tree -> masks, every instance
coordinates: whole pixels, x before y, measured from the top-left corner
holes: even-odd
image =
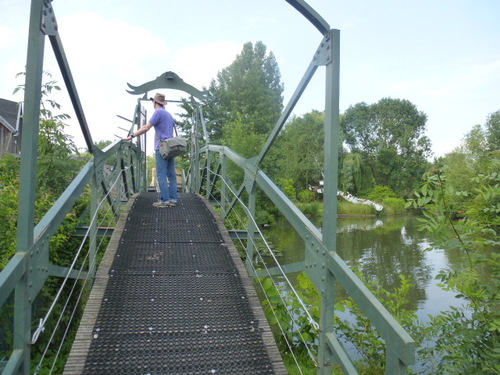
[[[451,152],[446,155],[439,161],[439,165],[442,169],[446,178],[446,184],[457,193],[449,197],[450,206],[456,213],[463,212],[466,205],[470,197],[467,191],[471,191],[482,188],[477,181],[476,177],[479,171],[490,171],[492,161],[498,158],[498,151],[495,150],[495,145],[494,141],[497,127],[500,127],[500,121],[496,124],[495,119],[496,113],[489,115],[484,128],[480,125],[476,125],[463,137],[461,145],[457,147]]]
[[[279,138],[276,144],[276,149],[273,153],[278,168],[275,172],[280,178],[289,178],[293,176],[297,191],[307,189],[310,184],[316,184],[322,177],[324,158],[324,112],[313,111],[302,116],[292,119],[286,126]]]
[[[218,73],[217,80],[213,80],[210,85],[205,111],[205,116],[210,120],[208,127],[212,143],[222,142],[246,157],[255,156],[278,119],[283,107],[283,89],[280,72],[274,56],[272,52],[267,53],[265,45],[261,42],[257,42],[254,47],[251,42],[244,43],[243,50],[232,64]]]
[[[500,150],[500,110],[499,110],[489,115],[485,125],[487,134],[488,147],[489,151],[496,151]]]
[[[407,100],[385,98],[374,104],[359,103],[348,108],[341,118],[341,125],[346,137],[345,142],[350,152],[356,152],[362,156],[364,166],[371,169],[374,179],[374,184],[388,186],[400,194],[407,195],[417,186],[421,176],[428,168],[427,160],[431,152],[431,142],[425,135],[427,116],[418,110],[415,105]]]
[[[424,212],[423,226],[430,235],[431,244],[435,248],[461,250],[462,265],[456,265],[454,269],[441,271],[437,277],[444,289],[456,292],[457,296],[467,300],[469,305],[453,308],[433,317],[423,332],[436,345],[420,348],[420,355],[431,359],[422,361],[430,366],[435,359],[440,359],[436,369],[430,369],[432,373],[441,374],[459,373],[464,374],[500,374],[500,309],[498,309],[500,284],[500,255],[498,249],[500,241],[500,157],[497,155],[475,172],[473,177],[463,176],[464,183],[457,192],[444,171],[434,169],[428,173],[422,186],[416,193],[416,198],[409,203],[417,207],[429,207]],[[465,214],[463,220],[455,220],[456,208],[453,203],[457,195],[464,197],[461,207]],[[483,272],[485,268],[489,269],[490,278],[485,278]]]
[[[349,192],[356,194],[362,189],[362,159],[360,153],[349,153],[344,159],[342,163],[341,173],[340,178],[340,189],[344,191]]]
[[[50,98],[51,92],[62,90],[55,80],[50,80],[41,84],[42,96],[40,113],[39,132],[39,141],[37,175],[37,188],[38,192],[49,191],[56,194],[60,194],[66,187],[66,183],[75,176],[79,162],[70,155],[77,153],[77,148],[73,141],[72,137],[64,133],[64,129],[67,125],[63,122],[71,117],[67,114],[55,114],[53,110],[60,110],[61,106],[54,100]],[[16,86],[14,93],[25,89],[24,84]],[[50,79],[53,78],[49,72],[44,72],[45,76]],[[27,74],[23,72],[17,74],[17,77]]]

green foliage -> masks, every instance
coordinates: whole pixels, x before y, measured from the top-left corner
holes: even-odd
[[[375,186],[367,195],[367,199],[374,201],[379,202],[387,198],[396,198],[397,196],[396,194],[390,187],[386,186]]]
[[[342,190],[347,192],[347,191],[355,195],[362,191],[364,187],[362,183],[363,181],[363,162],[361,154],[357,153],[348,153],[344,158],[342,162],[341,172],[340,177],[340,185]]]
[[[263,306],[269,323],[274,327],[278,345],[281,351],[289,353],[291,345],[295,354],[301,353],[304,354],[311,352],[314,356],[317,351],[317,343],[315,343],[315,339],[317,332],[312,323],[303,311],[302,304],[292,295],[277,289],[275,284],[271,278],[262,278],[260,282],[267,297],[263,302]],[[320,312],[320,297],[311,280],[302,272],[297,278],[298,283],[296,289],[303,302],[308,308],[309,313],[315,321],[318,321]]]
[[[323,212],[323,206],[321,202],[313,201],[315,202],[305,203],[300,203],[300,202],[296,204],[297,206],[301,211],[303,213],[306,215],[314,217],[319,216],[321,216]]]
[[[295,355],[302,359],[306,372],[310,366],[310,360],[304,358],[308,351],[302,339],[306,339],[310,350],[314,355],[317,351],[317,337],[318,333],[311,325],[302,310],[302,306],[292,296],[277,289],[271,279],[266,278],[261,280],[268,298],[263,303],[267,319],[274,328],[280,348],[286,355],[289,351],[286,341],[293,343]],[[361,374],[383,374],[385,366],[385,344],[382,338],[351,297],[349,297],[336,303],[336,311],[344,313],[345,319],[335,315],[335,330],[337,335],[355,346],[361,357],[357,364]],[[382,288],[375,282],[364,278],[361,272],[357,271],[358,276],[364,282],[387,309],[405,327],[413,328],[416,321],[415,311],[407,308],[409,303],[407,296],[412,286],[408,278],[404,274],[400,276],[400,286],[394,291],[388,291]],[[314,320],[319,322],[320,312],[320,295],[310,278],[303,272],[297,278],[296,290]],[[333,373],[343,373],[335,368]],[[291,315],[298,319],[292,321]],[[293,364],[286,367],[294,368]],[[302,337],[297,333],[302,331]],[[287,341],[283,335],[284,331]]]
[[[339,200],[338,205],[338,215],[354,215],[358,216],[373,215],[375,214],[375,210],[372,206],[360,204],[356,204],[342,200]]]
[[[399,215],[405,213],[406,209],[406,203],[404,199],[400,198],[386,198],[379,202],[384,206],[383,214],[386,215]]]
[[[294,181],[293,179],[285,178],[279,178],[278,181],[278,186],[292,202],[296,202],[297,200],[297,193],[294,185]]]
[[[296,117],[290,121],[280,135],[273,150],[271,155],[275,158],[277,168],[273,169],[273,176],[284,178],[289,178],[294,175],[295,188],[299,191],[306,189],[311,185],[317,185],[324,167],[324,113],[313,111],[301,117]]]
[[[427,158],[430,154],[430,141],[424,134],[426,127],[427,116],[422,112],[418,111],[415,105],[406,100],[385,98],[374,104],[359,103],[348,108],[341,120],[341,126],[346,138],[346,143],[352,153],[360,154],[363,160],[362,164],[364,169],[372,171],[375,184],[389,186],[399,194],[408,194],[416,188],[421,176],[428,167]],[[363,186],[364,190],[372,186]]]
[[[0,233],[3,233],[0,237],[0,271],[4,268],[15,253],[16,249],[17,215],[19,183],[19,158],[13,155],[5,155],[0,160]]]
[[[341,301],[336,304],[336,310],[342,312],[347,312],[350,318],[342,318],[336,315],[335,323],[335,330],[339,336],[352,343],[362,358],[360,361],[361,368],[366,369],[361,373],[371,374],[384,373],[385,365],[385,342],[380,334],[355,302],[351,296],[346,299]],[[406,308],[409,303],[407,296],[413,285],[410,283],[409,278],[404,275],[400,275],[400,286],[392,292],[384,289],[376,282],[372,280],[367,280],[360,271],[356,271],[359,278],[374,294],[377,298],[398,321],[403,327],[411,329],[416,321],[416,315],[414,310]]]
[[[282,100],[283,86],[281,82],[281,75],[273,53],[266,50],[266,46],[261,42],[257,42],[254,47],[250,41],[243,45],[242,51],[231,65],[223,69],[217,76],[217,80],[213,80],[210,85],[204,113],[210,121],[207,125],[212,143],[223,143],[229,146],[235,151],[244,155],[248,152],[255,157],[255,149],[259,150],[262,145],[262,137],[254,140],[257,144],[251,143],[245,138],[237,138],[238,134],[248,134],[263,135],[268,134],[278,119],[283,107]]]
[[[437,363],[429,370],[437,374],[460,373],[499,374],[500,370],[500,272],[500,227],[499,223],[500,181],[500,158],[494,158],[488,163],[482,163],[483,169],[477,176],[464,181],[463,185],[470,188],[458,191],[448,181],[442,171],[436,170],[426,175],[426,179],[409,204],[427,209],[421,226],[431,233],[434,247],[455,248],[462,251],[462,266],[441,272],[438,276],[442,287],[455,293],[469,302],[467,306],[452,309],[432,318],[430,323],[423,331],[435,344],[421,349],[421,356],[429,358],[427,364]],[[456,194],[464,197],[461,208],[464,213],[462,221],[455,219],[457,213],[453,198]],[[489,268],[490,278],[486,280],[482,277],[484,268]]]
[[[488,148],[486,149],[491,152],[500,150],[500,110],[490,114],[488,117],[485,125],[486,129],[486,134]]]
[[[303,190],[299,192],[298,197],[300,202],[305,203],[310,203],[314,201],[314,192],[313,192],[310,190]]]

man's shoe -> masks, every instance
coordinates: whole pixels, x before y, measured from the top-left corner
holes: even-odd
[[[161,208],[169,207],[169,206],[168,202],[156,201],[158,202],[154,202],[153,205],[154,207]]]
[[[168,206],[172,207],[176,206],[177,202],[176,200],[169,200],[167,203]]]

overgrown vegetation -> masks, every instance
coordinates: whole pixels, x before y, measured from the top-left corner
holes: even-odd
[[[427,363],[429,372],[440,374],[455,373],[471,373],[500,374],[500,183],[500,153],[491,152],[489,161],[484,164],[481,172],[465,181],[459,189],[447,181],[445,172],[437,169],[428,173],[422,187],[410,203],[416,206],[426,208],[422,222],[422,227],[433,235],[433,246],[460,249],[462,262],[457,268],[440,271],[438,276],[442,287],[455,293],[469,302],[467,306],[452,309],[432,318],[430,324],[423,328],[423,333],[433,344],[421,348],[420,355],[430,359]],[[482,276],[487,268],[490,277],[486,279]],[[456,220],[457,213],[461,213],[462,219]],[[459,207],[455,204],[457,198],[461,203]]]
[[[489,132],[500,128],[500,120],[492,127],[491,119],[500,117],[491,115],[488,119],[490,131],[481,133],[477,127],[465,137],[464,145],[438,162],[437,166],[425,174],[423,183],[406,206],[422,210],[421,229],[431,236],[431,248],[458,249],[461,259],[455,259],[454,268],[443,270],[438,275],[439,285],[446,290],[452,292],[469,303],[458,307],[453,307],[429,318],[427,323],[417,321],[415,311],[409,308],[407,297],[412,287],[406,275],[400,275],[400,285],[393,292],[382,288],[376,280],[364,278],[362,272],[357,272],[360,278],[417,342],[417,364],[411,371],[420,374],[500,374],[500,172],[500,154],[498,144],[492,144],[490,139],[495,139]],[[339,337],[354,348],[357,355],[357,366],[361,374],[383,374],[385,363],[385,345],[380,336],[351,297],[337,302],[336,331]],[[294,348],[300,359],[306,354],[305,347],[309,344],[315,351],[316,335],[306,319],[302,319],[301,306],[296,302],[273,297],[264,303],[271,322],[275,323],[278,315],[284,332],[277,332],[282,347],[285,335],[289,342],[295,343]],[[295,287],[312,314],[318,319],[319,303],[318,294],[311,281],[302,275]],[[388,188],[376,188],[367,198],[385,201],[398,198]],[[265,284],[270,295],[275,296],[279,293],[267,280]],[[307,344],[299,343],[298,334],[304,331]],[[293,324],[289,312],[298,319]],[[460,170],[463,178],[455,178]],[[461,164],[452,162],[461,159]]]
[[[56,82],[52,80],[49,73],[44,74],[49,80],[42,85],[42,98],[40,119],[39,144],[35,205],[35,221],[38,222],[49,210],[81,168],[83,161],[76,157],[77,150],[71,138],[64,131],[68,115],[54,113],[60,110],[60,105],[50,98],[51,92],[61,90]],[[75,283],[77,292],[70,295],[70,286],[62,290],[61,296],[52,313],[52,317],[58,317],[48,321],[45,328],[45,333],[41,335],[36,343],[31,346],[32,354],[32,373],[36,367],[39,374],[56,373],[62,373],[66,356],[68,355],[80,316],[83,310],[83,304],[76,305],[79,291],[86,287],[83,281],[79,281]],[[16,251],[18,208],[18,197],[20,178],[20,158],[15,155],[6,155],[0,159],[0,230],[3,234],[0,238],[0,271],[5,267]],[[49,246],[49,259],[52,264],[67,267],[71,264],[82,239],[75,236],[76,227],[87,218],[86,214],[90,201],[90,191],[88,188],[79,198],[51,240]],[[44,316],[63,283],[61,278],[49,277],[33,304],[33,316],[36,321]],[[6,305],[0,307],[2,324],[0,352],[0,358],[8,357],[12,349],[13,300],[9,299]],[[114,218],[101,213],[100,222],[112,226]],[[51,335],[60,317],[60,324],[53,337]],[[75,267],[86,267],[80,258]],[[88,250],[88,243],[83,248],[84,255]],[[68,299],[68,308],[64,309],[64,305]],[[24,89],[22,84],[15,91]],[[51,338],[53,346],[48,346]],[[100,247],[104,248],[107,240]],[[46,360],[39,364],[43,357]]]

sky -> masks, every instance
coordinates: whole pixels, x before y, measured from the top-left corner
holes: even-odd
[[[288,103],[322,39],[322,34],[285,0],[167,0],[163,1],[111,0],[54,0],[52,4],[62,42],[94,142],[126,136],[129,123],[118,116],[131,119],[138,97],[127,93],[127,83],[137,86],[154,79],[167,71],[174,71],[186,82],[200,89],[208,86],[221,70],[230,65],[241,51],[244,43],[262,41],[275,56],[284,86],[284,105]],[[434,156],[442,156],[454,149],[473,126],[485,123],[488,115],[500,109],[500,0],[417,0],[308,0],[308,4],[314,8],[332,28],[340,30],[340,112],[360,102],[372,104],[383,98],[407,99],[428,116],[426,134],[431,140]],[[13,94],[14,88],[24,82],[15,75],[25,69],[30,6],[30,0],[0,0],[0,98],[16,101],[23,101],[22,93]],[[61,112],[71,115],[66,131],[72,136],[78,147],[84,148],[85,144],[48,39],[45,50],[44,67],[62,87],[63,91],[52,97],[63,106]],[[293,113],[299,116],[313,110],[324,110],[324,67],[320,67]],[[163,90],[168,100],[176,100],[186,94],[173,90]],[[171,102],[166,108],[176,117],[182,111]],[[145,108],[152,114],[152,103],[144,102]]]

